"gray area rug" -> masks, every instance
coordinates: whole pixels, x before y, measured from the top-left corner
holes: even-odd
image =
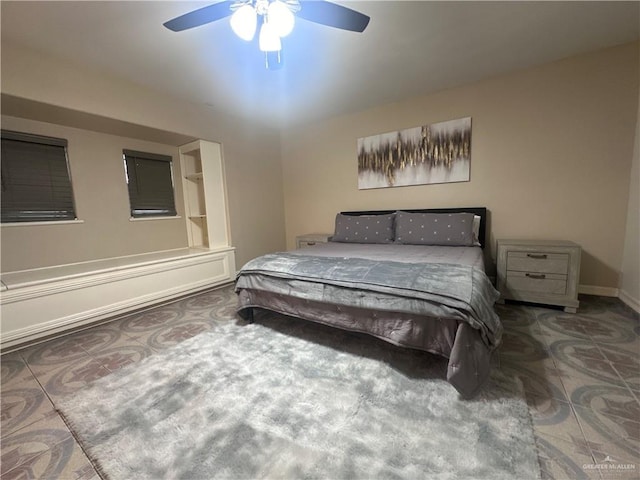
[[[191,479],[229,478],[234,479],[286,478],[297,479],[539,479],[540,473],[529,412],[516,381],[496,370],[484,390],[473,400],[463,400],[445,379],[446,360],[423,352],[401,349],[372,338],[262,312],[254,324],[225,324],[99,380],[58,404],[61,413],[103,477],[113,480],[174,478]]]

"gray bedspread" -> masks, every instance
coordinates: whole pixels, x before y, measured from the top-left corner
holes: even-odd
[[[499,295],[483,272],[466,265],[423,263],[414,264],[391,261],[377,261],[360,258],[340,258],[309,256],[302,257],[291,253],[278,253],[261,256],[247,263],[243,268],[237,282],[237,288],[252,288],[251,276],[255,274],[272,278],[301,281],[309,283],[305,289],[287,289],[288,294],[310,300],[336,304],[353,305],[354,290],[358,291],[357,298],[367,300],[359,293],[364,291],[388,294],[397,299],[392,308],[380,301],[381,297],[375,296],[376,303],[357,302],[360,308],[381,309],[430,315],[440,313],[439,305],[446,305],[464,314],[458,317],[480,332],[483,340],[489,348],[494,348],[499,341],[502,329],[501,324],[492,307]],[[291,286],[283,282],[273,282],[274,286],[278,284]],[[325,285],[343,288],[325,289]],[[415,302],[416,298],[424,302]]]
[[[499,294],[493,287],[482,269],[469,265],[391,261],[364,258],[315,256],[310,248],[303,256],[298,252],[265,255],[247,263],[238,274],[236,288],[240,296],[239,311],[257,306],[292,314],[313,320],[347,329],[366,332],[397,344],[434,352],[449,357],[448,380],[466,397],[473,396],[488,375],[490,353],[500,342],[502,326],[492,307]],[[295,302],[295,308],[289,311],[287,302]],[[406,330],[402,337],[396,337],[398,330]],[[436,338],[436,346],[429,340],[429,336]],[[366,316],[362,312],[374,312]]]

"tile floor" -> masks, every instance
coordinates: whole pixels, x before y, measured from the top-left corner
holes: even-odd
[[[578,314],[566,314],[560,310],[511,304],[495,306],[505,326],[504,341],[495,359],[502,369],[522,379],[532,414],[543,479],[640,479],[640,324],[638,315],[617,299],[583,296]],[[227,286],[149,310],[117,318],[111,322],[1,356],[1,479],[99,479],[98,475],[55,410],[56,399],[71,394],[94,380],[234,318],[236,298],[231,287]]]

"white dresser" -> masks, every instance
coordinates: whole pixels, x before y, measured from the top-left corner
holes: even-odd
[[[569,241],[537,240],[521,240],[499,239],[497,243],[497,287],[501,295],[501,301],[508,299],[542,304],[562,306],[566,312],[575,313],[579,305],[577,290],[580,270],[581,246]]]

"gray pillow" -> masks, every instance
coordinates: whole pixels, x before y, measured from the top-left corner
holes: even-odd
[[[335,232],[331,240],[333,242],[356,243],[365,243],[380,244],[393,243],[394,239],[394,218],[395,214],[375,215],[362,215],[354,216],[337,214],[335,222]]]
[[[474,214],[468,213],[411,213],[399,211],[396,213],[395,232],[395,242],[402,244],[429,245],[458,246],[474,246],[473,229]]]

